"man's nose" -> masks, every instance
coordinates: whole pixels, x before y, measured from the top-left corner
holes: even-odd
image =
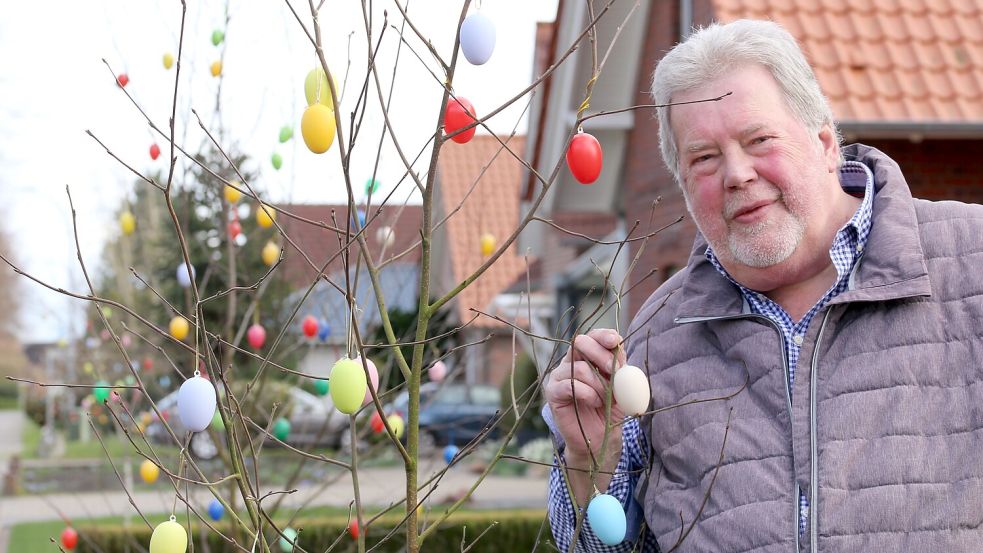
[[[729,188],[738,188],[746,186],[755,180],[757,176],[753,158],[737,147],[724,154],[725,176],[724,184]]]

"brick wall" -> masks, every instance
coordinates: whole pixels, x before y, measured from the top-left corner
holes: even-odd
[[[858,140],[881,150],[898,162],[915,197],[933,200],[949,199],[972,203],[983,203],[983,166],[977,162],[983,148],[983,139],[975,140],[927,140],[917,143],[913,143],[907,140],[862,140]]]

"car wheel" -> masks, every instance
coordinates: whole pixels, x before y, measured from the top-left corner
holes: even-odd
[[[218,452],[218,448],[207,431],[193,433],[190,443],[190,449],[196,458],[203,460],[209,460],[217,456]]]

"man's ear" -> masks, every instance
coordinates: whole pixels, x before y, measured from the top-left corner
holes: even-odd
[[[824,159],[826,163],[827,171],[831,173],[835,172],[838,168],[840,156],[840,147],[836,137],[836,132],[828,122],[821,127],[818,134],[818,138],[823,151]]]

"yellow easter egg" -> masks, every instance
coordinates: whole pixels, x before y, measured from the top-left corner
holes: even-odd
[[[235,187],[229,185],[225,185],[224,190],[224,196],[226,200],[229,204],[234,204],[238,202],[242,195],[242,193]],[[239,182],[234,183],[237,187],[242,185]]]
[[[170,53],[165,53],[163,56],[163,65],[165,69],[169,69],[173,66],[174,60],[174,56]]]
[[[394,434],[397,438],[401,438],[405,430],[405,424],[403,418],[398,414],[392,414],[387,417],[387,421]]]
[[[160,471],[158,466],[148,459],[149,460],[144,460],[140,467],[140,475],[144,482],[149,483],[153,483],[158,479]]]
[[[268,228],[272,226],[273,222],[276,218],[276,212],[273,208],[261,203],[256,211],[256,220],[258,225],[263,228]]]
[[[480,248],[482,256],[487,256],[491,255],[494,251],[496,247],[496,240],[494,236],[489,233],[484,233],[480,238]]]
[[[120,216],[119,221],[121,229],[124,235],[130,235],[134,232],[136,223],[135,218],[132,213],[128,211],[124,211]]]
[[[210,66],[210,71],[212,76],[217,77],[221,75],[222,71],[222,62],[219,60],[213,62]]]
[[[176,340],[183,340],[189,335],[189,322],[183,316],[176,316],[170,320],[169,329],[170,333]]]
[[[187,545],[188,539],[186,530],[171,516],[171,520],[160,523],[154,530],[151,539],[149,549],[150,553],[185,553],[187,549]]]
[[[367,388],[367,381],[362,365],[354,360],[347,358],[341,358],[332,368],[330,375],[330,394],[336,408],[344,414],[354,414],[362,404]]]
[[[333,109],[333,104],[331,91],[326,74],[322,68],[318,67],[310,71],[305,79],[305,97],[309,106],[319,103]]]
[[[275,243],[270,240],[264,247],[261,253],[262,259],[265,265],[271,266],[279,259],[280,253],[280,247]]]
[[[318,154],[326,152],[332,145],[336,132],[333,110],[321,104],[316,103],[306,108],[302,117],[301,126],[302,135],[305,143],[312,152]]]

